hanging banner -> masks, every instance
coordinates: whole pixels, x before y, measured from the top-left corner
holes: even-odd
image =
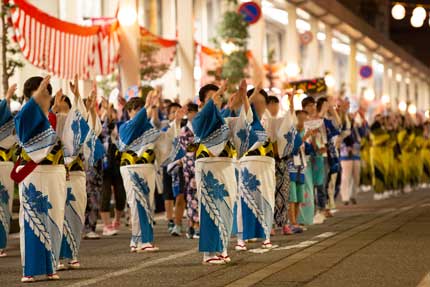
[[[156,36],[143,27],[140,27],[140,33],[141,37],[140,46],[140,67],[141,79],[145,81],[152,81],[161,78],[170,68],[175,59],[177,48],[177,40],[169,40]]]
[[[283,88],[291,88],[295,90],[303,90],[304,93],[308,95],[317,94],[322,93],[327,91],[327,86],[326,86],[324,78],[317,78],[313,79],[305,80],[290,82]]]
[[[117,20],[106,25],[82,26],[60,20],[41,11],[25,0],[10,0],[11,4],[14,6],[11,10],[11,16],[15,37],[24,56],[28,61],[37,67],[63,79],[72,79],[76,73],[80,79],[88,79],[93,78],[97,75],[106,75],[110,73],[115,69],[119,59],[119,26]]]

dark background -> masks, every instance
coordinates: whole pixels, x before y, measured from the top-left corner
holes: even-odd
[[[395,20],[391,15],[391,8],[398,1],[382,0],[337,0],[376,29],[385,35],[419,60],[423,62],[426,66],[430,66],[430,32],[429,19],[428,15],[422,27],[418,28],[411,27],[410,18],[412,14],[413,7],[406,7],[406,15],[404,19],[400,20]],[[430,5],[430,0],[404,0],[399,2],[414,4],[421,4]],[[428,13],[430,12],[429,8],[425,7]]]

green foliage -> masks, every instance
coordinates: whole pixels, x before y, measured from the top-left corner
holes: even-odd
[[[244,20],[241,14],[240,14],[235,11],[228,11],[223,15],[223,19],[220,23],[218,27],[218,33],[219,37],[225,40],[230,41],[237,45],[242,47],[246,47],[247,40],[248,36],[248,24]]]
[[[245,76],[244,68],[248,65],[248,60],[246,54],[246,50],[245,52],[241,51],[237,51],[225,57],[225,60],[222,69],[222,78],[228,79],[231,84],[238,84]]]
[[[225,12],[222,19],[217,28],[217,37],[214,42],[218,48],[221,48],[221,43],[233,43],[236,47],[237,50],[228,55],[223,52],[223,64],[221,68],[221,78],[229,80],[231,86],[237,85],[245,76],[245,69],[248,64],[247,53],[247,43],[249,36],[248,29],[248,25],[244,20],[242,15],[237,12],[237,0],[225,0],[232,8],[232,10]]]
[[[17,43],[11,41],[13,33],[10,23],[8,21],[8,16],[10,13],[10,9],[13,8],[12,4],[2,0],[1,9],[1,24],[2,32],[1,39],[2,61],[2,77],[3,91],[4,97],[9,87],[9,80],[14,74],[17,68],[21,68],[24,66],[24,62],[20,58],[21,51]]]

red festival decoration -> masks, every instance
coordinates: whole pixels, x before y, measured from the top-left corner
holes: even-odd
[[[80,79],[87,79],[92,78],[96,75],[106,75],[111,73],[115,69],[119,59],[119,25],[116,20],[111,23],[105,25],[83,26],[60,20],[43,12],[24,0],[13,0],[11,4],[15,4],[11,11],[11,15],[15,36],[21,50],[25,58],[30,62],[37,67],[45,70],[54,75],[64,79],[71,79],[77,73]]]

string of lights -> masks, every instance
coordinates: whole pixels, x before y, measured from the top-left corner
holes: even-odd
[[[397,20],[401,20],[405,18],[406,16],[406,7],[408,7],[413,8],[412,13],[412,15],[410,19],[410,23],[413,27],[418,28],[422,27],[427,17],[428,13],[426,9],[430,9],[430,5],[428,4],[414,4],[402,2],[395,2],[391,10],[391,14],[393,18]],[[429,19],[429,26],[430,24],[430,17]]]

